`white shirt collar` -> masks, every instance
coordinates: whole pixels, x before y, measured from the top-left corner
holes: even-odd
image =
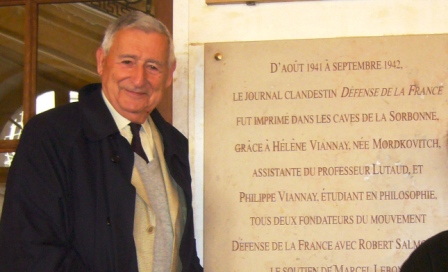
[[[105,103],[111,113],[114,120],[122,136],[123,136],[130,142],[132,137],[129,126],[128,126],[131,121],[127,119],[118,113],[109,101],[102,90],[102,96]],[[154,144],[151,130],[150,126],[148,122],[143,122],[142,126],[144,134],[147,137],[142,137],[142,145],[145,152],[147,156],[149,161],[152,161],[154,157]]]
[[[106,105],[111,113],[114,120],[117,126],[120,131],[129,125],[130,121],[124,117],[119,114],[111,104],[108,100],[103,91],[102,90],[102,95],[104,102],[105,100]]]

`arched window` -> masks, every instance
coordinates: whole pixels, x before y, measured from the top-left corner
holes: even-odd
[[[0,133],[0,139],[5,140],[19,140],[20,136],[23,126],[23,110],[21,106],[11,117],[9,121],[4,126]],[[56,106],[55,99],[55,91],[49,91],[44,93],[37,96],[36,103],[36,114],[46,111],[55,107]],[[14,154],[14,152],[8,152],[4,153],[0,153],[0,167],[10,167]],[[70,103],[78,101],[78,91],[69,91],[69,101]]]

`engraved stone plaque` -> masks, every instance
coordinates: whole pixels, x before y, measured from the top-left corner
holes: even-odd
[[[204,263],[206,271],[255,271],[278,272],[316,271],[323,272],[370,271],[399,271],[399,267],[412,251],[427,238],[447,228],[448,218],[447,204],[448,192],[447,164],[448,96],[446,87],[448,70],[448,35],[418,35],[404,36],[223,43],[206,44],[205,48],[204,245]]]

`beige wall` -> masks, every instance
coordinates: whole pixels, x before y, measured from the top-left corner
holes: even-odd
[[[202,214],[203,204],[202,200],[203,178],[203,141],[204,63],[203,51],[205,43],[300,39],[313,39],[339,37],[371,36],[448,33],[448,0],[338,0],[302,1],[279,3],[259,3],[254,6],[242,4],[215,5],[211,6],[206,5],[204,0],[174,0],[174,36],[178,63],[174,86],[174,125],[190,139],[191,160],[194,183],[196,227],[199,251],[202,256],[202,234],[203,218]]]

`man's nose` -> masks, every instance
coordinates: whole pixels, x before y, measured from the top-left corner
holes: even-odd
[[[146,68],[142,65],[137,65],[134,70],[132,75],[133,83],[136,87],[140,87],[144,85],[146,80],[145,69]]]

